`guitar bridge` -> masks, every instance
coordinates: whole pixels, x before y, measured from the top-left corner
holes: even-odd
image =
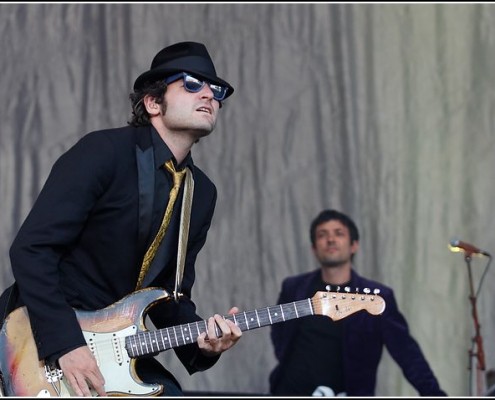
[[[63,375],[63,371],[60,369],[49,365],[45,365],[45,374],[46,378],[49,383],[53,383],[57,382],[62,379]]]

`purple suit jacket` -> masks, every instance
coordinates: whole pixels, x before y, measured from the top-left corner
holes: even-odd
[[[435,376],[416,341],[410,334],[407,322],[399,310],[392,289],[375,281],[365,279],[352,270],[351,283],[351,289],[359,288],[380,289],[380,296],[385,300],[386,306],[383,314],[375,316],[363,311],[358,312],[347,317],[342,321],[344,325],[343,342],[343,363],[346,395],[351,396],[374,396],[378,368],[384,345],[400,367],[405,377],[421,396],[446,396],[445,392],[441,389]],[[284,323],[271,325],[271,337],[274,347],[275,355],[279,363],[272,372],[270,376],[270,390],[274,387],[280,376],[280,368],[291,349],[290,345],[298,323],[305,323],[300,320],[292,320]],[[287,278],[282,282],[282,288],[277,304],[281,304],[304,299],[308,297],[308,291],[312,280],[320,273],[319,269],[314,271]]]

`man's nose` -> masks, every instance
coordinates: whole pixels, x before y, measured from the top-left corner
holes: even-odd
[[[214,95],[212,90],[208,84],[205,84],[203,88],[201,90],[201,97],[205,97],[209,99],[211,99],[215,96]]]

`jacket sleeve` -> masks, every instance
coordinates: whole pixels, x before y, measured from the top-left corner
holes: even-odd
[[[395,360],[402,370],[405,377],[421,396],[446,396],[447,394],[442,390],[419,345],[410,333],[406,320],[398,308],[393,291],[389,290],[386,296],[386,308],[382,322],[382,332],[385,345],[391,356]]]
[[[19,288],[20,297],[27,308],[39,358],[43,359],[52,354],[86,344],[74,312],[65,299],[59,280],[59,264],[64,254],[76,242],[93,205],[111,177],[112,170],[107,167],[111,161],[112,147],[106,140],[93,140],[97,137],[92,135],[82,139],[56,161],[35,203],[13,242],[10,252],[13,274]],[[102,147],[108,147],[105,151],[101,151]]]

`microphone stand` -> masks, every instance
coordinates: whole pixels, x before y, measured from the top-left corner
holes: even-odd
[[[468,271],[470,290],[470,294],[469,298],[471,303],[473,322],[474,320],[475,333],[472,339],[476,351],[473,351],[473,347],[469,351],[469,360],[470,358],[469,368],[472,372],[472,358],[477,357],[476,379],[477,387],[476,396],[483,396],[484,392],[483,386],[483,372],[485,369],[485,357],[483,347],[483,343],[480,331],[480,325],[478,317],[476,302],[476,296],[473,287],[473,283],[471,267],[471,253],[465,252],[465,259]]]

